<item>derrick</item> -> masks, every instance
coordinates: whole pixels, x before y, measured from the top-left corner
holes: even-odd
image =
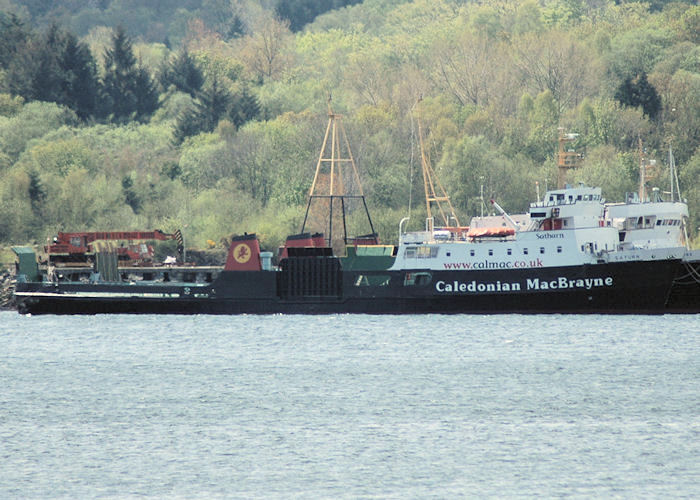
[[[336,113],[332,110],[329,97],[328,106],[328,121],[313,180],[308,197],[306,212],[300,233],[318,230],[326,235],[325,239],[329,247],[342,239],[342,245],[353,243],[355,239],[360,239],[364,242],[372,241],[377,244],[378,240],[368,209],[357,169],[342,120],[342,115]],[[360,203],[366,217],[371,233],[362,237],[352,238],[348,237],[348,219],[356,203]]]
[[[432,166],[429,153],[425,145],[422,123],[420,116],[417,117],[419,142],[421,156],[421,163],[424,185],[424,189],[427,213],[428,220],[433,220],[432,207],[436,206],[438,212],[441,218],[443,227],[461,227],[458,218],[445,189],[436,174]]]

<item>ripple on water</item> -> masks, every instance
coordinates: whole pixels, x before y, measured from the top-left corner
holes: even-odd
[[[150,316],[26,317],[0,312],[0,383],[1,497],[171,497],[346,497],[563,496],[698,497],[699,418],[700,316],[365,316],[361,315],[301,316]]]

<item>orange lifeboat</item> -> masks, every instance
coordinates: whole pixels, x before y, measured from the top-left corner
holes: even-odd
[[[470,229],[467,235],[470,238],[493,237],[501,237],[510,236],[515,234],[515,229],[508,227],[485,227],[483,228],[470,228]]]

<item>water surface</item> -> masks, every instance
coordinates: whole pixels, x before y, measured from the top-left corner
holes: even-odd
[[[370,498],[541,497],[699,497],[700,489],[700,316],[468,316],[155,316],[26,317],[0,312],[0,498],[184,497],[189,498]]]

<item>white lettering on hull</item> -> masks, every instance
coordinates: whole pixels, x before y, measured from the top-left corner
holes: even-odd
[[[613,285],[613,277],[597,278],[571,279],[564,277],[560,277],[552,280],[540,280],[539,278],[527,279],[527,290],[546,290],[567,289],[582,288],[589,290],[595,287],[609,287]]]
[[[581,289],[591,290],[593,288],[609,287],[613,286],[614,281],[612,277],[585,278],[574,279],[563,277],[558,277],[553,279],[527,278],[524,287],[525,290],[558,290]],[[517,282],[503,282],[499,281],[491,282],[478,282],[475,280],[468,282],[463,282],[456,280],[449,282],[441,280],[435,283],[435,288],[438,293],[491,293],[518,292],[523,290],[523,284]]]

